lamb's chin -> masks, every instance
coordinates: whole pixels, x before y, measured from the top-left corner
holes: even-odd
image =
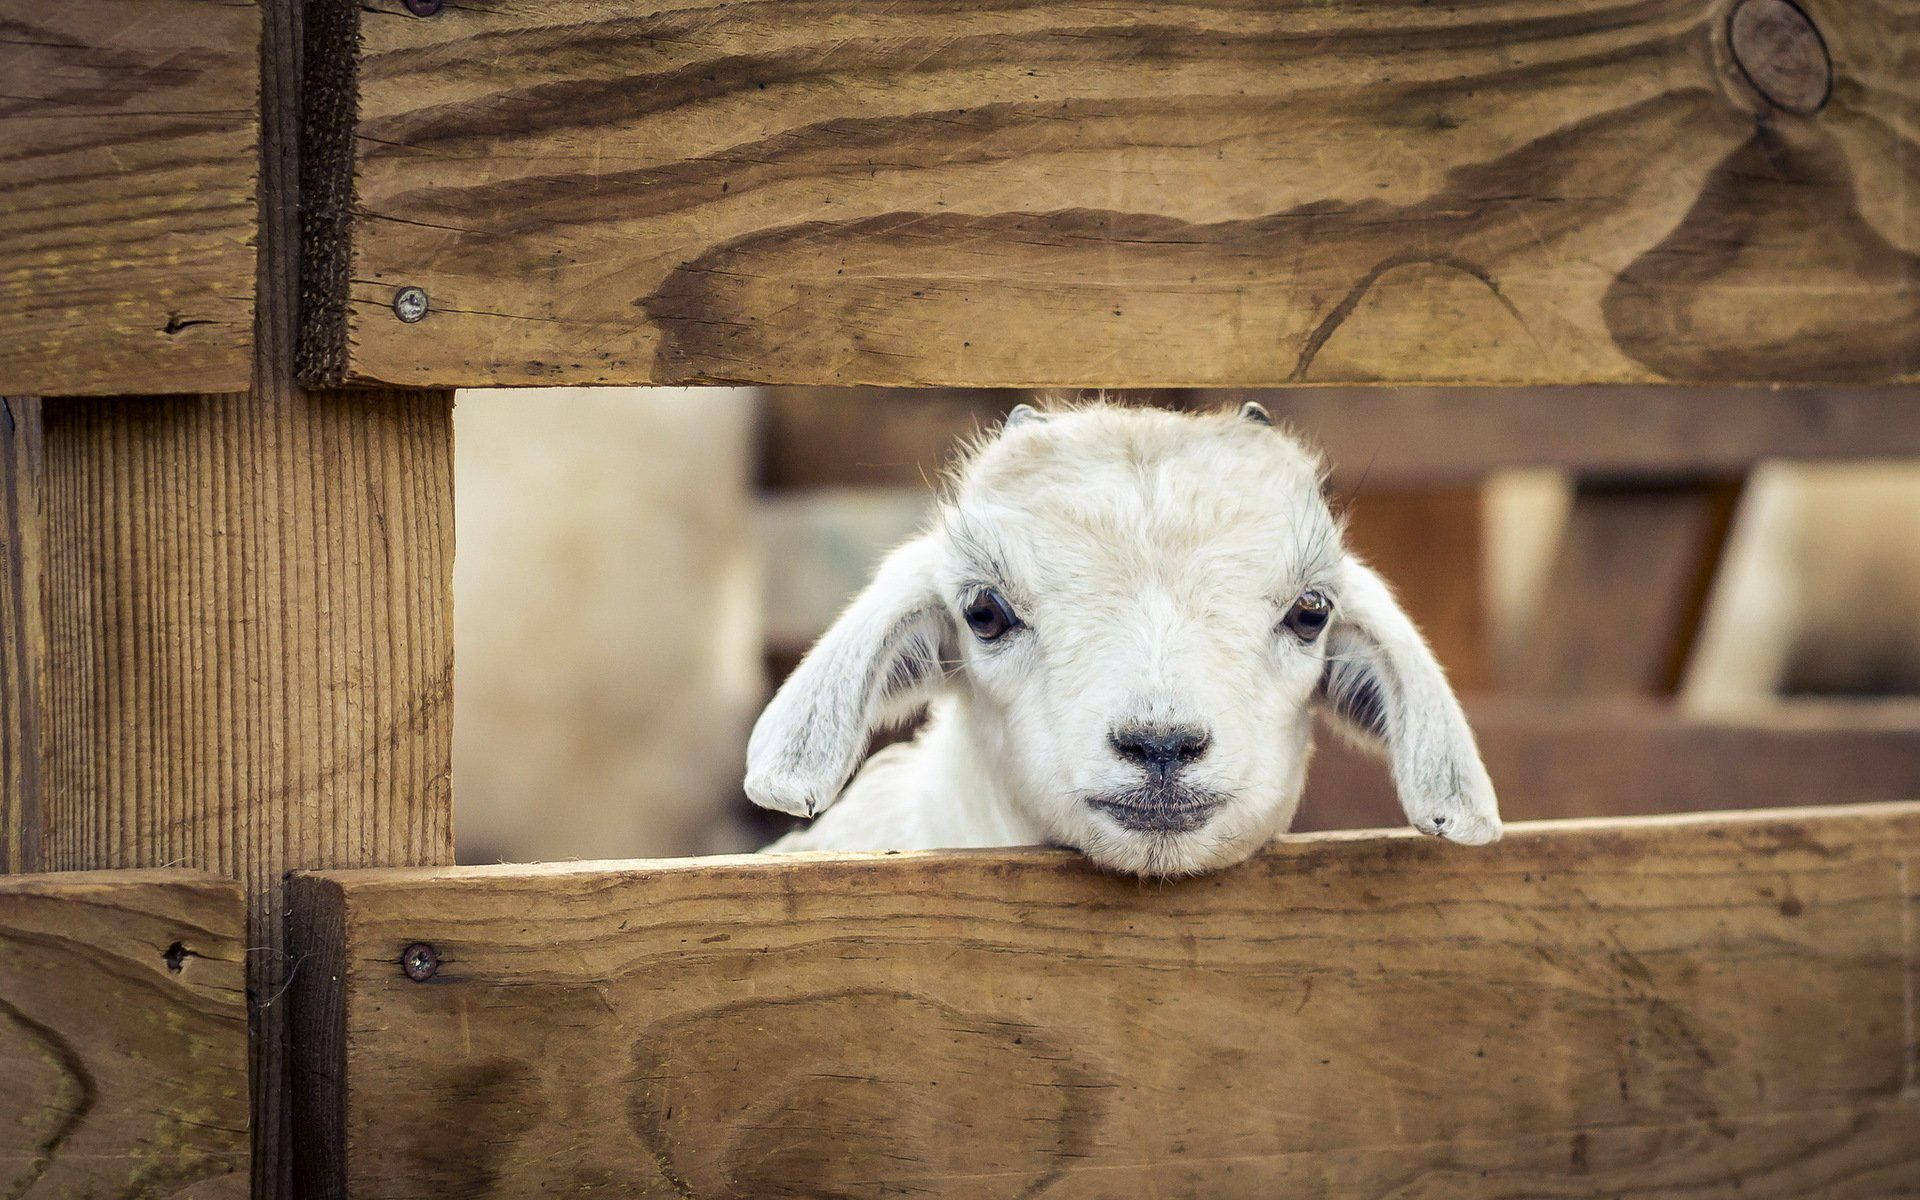
[[[1268,840],[1260,837],[1231,837],[1204,829],[1193,832],[1174,833],[1096,830],[1076,846],[1095,865],[1113,873],[1160,879],[1199,875],[1238,864],[1256,852]]]

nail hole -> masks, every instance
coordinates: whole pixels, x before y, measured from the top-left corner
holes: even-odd
[[[186,959],[194,954],[187,950],[181,942],[177,941],[169,945],[162,955],[170,973],[178,974],[183,970]]]

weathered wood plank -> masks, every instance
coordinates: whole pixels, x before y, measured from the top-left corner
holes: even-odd
[[[315,1052],[300,1092],[318,1141],[303,1182],[313,1196],[800,1195],[1495,1195],[1849,1198],[1910,1196],[1920,1185],[1920,1092],[1913,1021],[1920,976],[1920,805],[1515,827],[1498,847],[1472,852],[1408,835],[1289,838],[1244,867],[1199,880],[1153,883],[1097,875],[1061,851],[986,852],[332,873],[294,881],[295,911],[322,957],[295,983],[302,1044]]]
[[[257,3],[217,0],[0,0],[0,217],[0,392],[50,395],[232,391],[248,385],[253,333],[260,11]]]
[[[1536,609],[1515,685],[1529,693],[1560,696],[1627,695],[1671,696],[1678,689],[1733,522],[1742,484],[1741,479],[1622,483],[1614,480],[1579,480],[1561,541]]]
[[[0,1191],[18,1200],[187,1196],[200,1200],[247,1196],[249,1148],[243,899],[235,883],[183,871],[73,873],[0,877],[0,1147]]]
[[[1920,164],[1911,112],[1920,100],[1920,11],[1911,0],[1807,0],[1815,24],[1732,47],[1728,4],[1713,0],[1632,0],[1580,7],[1518,0],[1463,6],[1106,0],[1100,4],[709,0],[451,5],[418,19],[398,0],[326,0],[311,27],[317,187],[309,187],[311,376],[412,386],[731,381],[838,384],[1168,386],[1351,382],[1845,381],[1920,379]],[[1797,60],[1831,88],[1756,90],[1771,55]],[[410,285],[430,297],[424,321],[399,321],[392,303]]]
[[[1578,700],[1469,696],[1468,715],[1506,817],[1517,820],[1638,815],[1891,801],[1920,796],[1920,704],[1898,701],[1871,703],[1791,701],[1736,714],[1689,716],[1667,703],[1626,699]],[[1384,764],[1323,730],[1308,776],[1306,795],[1294,828],[1304,830],[1394,827],[1404,820]]]
[[[1191,392],[1180,398],[1185,405],[1216,406],[1256,399],[1324,452],[1338,486],[1403,487],[1475,482],[1494,471],[1518,467],[1550,467],[1617,478],[1738,474],[1762,459],[1821,460],[1920,456],[1920,388],[1786,389],[1602,386],[1553,388],[1299,388]],[[878,486],[921,488],[939,475],[961,439],[990,426],[1027,395],[1013,390],[784,388],[767,389],[760,480],[770,490]]]
[[[41,408],[37,397],[0,397],[0,875],[34,870],[39,856],[43,761],[39,724],[44,686],[45,630],[42,607]]]

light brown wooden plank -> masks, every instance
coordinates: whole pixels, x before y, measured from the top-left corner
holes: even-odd
[[[46,407],[48,653],[45,864],[53,869],[186,865],[242,880],[250,902],[251,985],[259,998],[279,996],[295,963],[286,956],[280,882],[289,867],[451,862],[452,470],[450,397],[445,394],[260,394],[235,396],[63,401]],[[285,1194],[284,1004],[261,1005],[255,1030],[259,1196]]]
[[[1920,704],[1898,701],[1868,703],[1791,701],[1737,714],[1689,717],[1670,704],[1643,700],[1553,700],[1484,696],[1467,698],[1468,715],[1506,817],[1518,820],[1636,815],[1889,801],[1920,796]],[[1308,776],[1306,796],[1294,827],[1303,830],[1393,827],[1405,822],[1384,764],[1323,730]]]
[[[317,174],[307,367],[314,378],[417,386],[745,381],[808,384],[1171,386],[1346,382],[1885,381],[1920,378],[1920,225],[1912,111],[1920,92],[1914,0],[1807,0],[1818,29],[1778,48],[1831,59],[1831,98],[1807,115],[1763,100],[1729,49],[1727,3],[1649,0],[1573,8],[1515,0],[1465,6],[1341,3],[1281,6],[1220,0],[1085,5],[849,0],[453,5],[417,19],[397,0],[325,0],[310,29]],[[406,325],[391,305],[409,285],[429,293],[427,318]]]
[[[0,397],[0,875],[33,870],[39,856],[43,762],[39,720],[44,686],[45,631],[41,600],[42,532],[41,487],[41,407],[37,397]]]
[[[235,0],[0,0],[0,254],[0,392],[45,395],[225,391],[244,388],[250,376],[256,224],[255,181],[258,160],[260,7]]]
[[[1678,689],[1733,522],[1742,484],[1738,479],[1675,480],[1659,483],[1579,480],[1562,538],[1537,605],[1514,686],[1528,693],[1558,696],[1631,695],[1672,696]]]
[[[313,1196],[742,1195],[1214,1195],[1892,1198],[1920,1189],[1920,1097],[1913,1018],[1920,959],[1920,805],[1515,827],[1498,847],[1473,852],[1409,835],[1288,838],[1244,867],[1198,880],[1155,883],[1098,875],[1064,851],[979,852],[336,873],[296,879],[293,900],[321,968],[296,982],[303,1043],[315,1053],[300,1090],[319,1137],[306,1184]],[[416,983],[400,963],[412,945],[431,946],[438,970]]]
[[[1855,389],[1785,389],[1602,386],[1551,388],[1345,388],[1231,389],[1185,393],[1181,403],[1207,407],[1256,399],[1325,454],[1337,486],[1398,487],[1467,483],[1508,467],[1551,467],[1617,477],[1734,474],[1764,459],[1817,460],[1920,456],[1920,390],[1907,387]],[[761,484],[772,490],[869,486],[920,487],[939,474],[960,440],[997,422],[1024,393],[994,390],[916,390],[783,387],[767,389]]]
[[[247,1195],[249,1158],[244,903],[237,884],[184,871],[92,872],[0,877],[0,1145],[0,1194],[23,1200],[64,1197],[122,1198],[181,1197],[239,1199]]]

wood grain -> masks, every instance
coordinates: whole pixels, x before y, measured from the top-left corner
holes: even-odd
[[[0,234],[0,392],[46,395],[228,391],[244,388],[250,376],[255,252],[260,10],[256,3],[213,0],[0,0]]]
[[[285,1170],[284,1005],[273,1003],[295,966],[284,956],[282,874],[291,867],[450,862],[452,465],[450,397],[445,394],[257,394],[242,396],[67,401],[46,407],[47,764],[45,864],[52,869],[186,865],[242,880],[249,900],[250,985],[258,1008],[254,1066],[263,1196],[278,1194]]]
[[[41,405],[35,397],[0,397],[0,875],[32,871],[39,859],[43,762],[40,723],[45,677],[45,628],[42,608]]]
[[[1446,8],[1409,2],[1271,6],[1234,0],[954,3],[950,0],[703,0],[447,6],[431,19],[410,18],[400,0],[325,0],[320,55],[333,65],[312,114],[333,182],[318,190],[307,368],[312,378],[425,386],[742,381],[805,384],[1171,386],[1337,382],[1522,383],[1768,381],[1873,382],[1920,379],[1920,155],[1914,154],[1920,51],[1914,0],[1807,0],[1831,67],[1831,96],[1808,116],[1772,105],[1731,58],[1725,0],[1628,0],[1576,9],[1512,0]],[[430,293],[431,315],[409,326],[389,306],[406,284]]]
[[[302,1181],[312,1196],[597,1194],[639,1196],[1444,1196],[1894,1198],[1920,1189],[1920,1097],[1913,1023],[1920,945],[1920,806],[1519,827],[1486,852],[1400,835],[1289,838],[1244,867],[1198,880],[1152,883],[1095,874],[1065,851],[978,852],[334,873],[295,880],[294,904],[334,958],[296,984],[303,1040],[324,1068],[301,1082],[323,1148]],[[415,942],[435,949],[438,972],[414,983],[397,960]]]
[[[1516,696],[1480,695],[1467,698],[1468,716],[1506,816],[1510,820],[1622,816],[1893,801],[1920,796],[1920,704],[1903,700],[1872,703],[1791,701],[1737,713],[1692,716],[1667,703],[1622,698],[1543,700]],[[1306,796],[1294,828],[1304,830],[1396,827],[1405,822],[1385,765],[1322,729],[1308,775]]]
[[[1578,481],[1563,536],[1535,611],[1515,687],[1532,694],[1563,696],[1626,694],[1672,696],[1678,689],[1735,516],[1741,480],[1677,480],[1659,484],[1590,479]]]
[[[184,1197],[239,1200],[246,1196],[249,1149],[243,899],[235,883],[184,871],[90,872],[0,877],[0,1099],[0,1190],[14,1200]]]
[[[1740,473],[1762,459],[1816,460],[1920,457],[1920,389],[1905,387],[1850,389],[1786,389],[1599,386],[1554,388],[1346,388],[1228,389],[1185,393],[1179,403],[1207,407],[1257,400],[1325,454],[1338,487],[1385,488],[1474,483],[1493,471],[1517,467],[1551,467],[1618,478]],[[766,389],[759,482],[770,490],[840,487],[923,487],[944,468],[961,439],[993,425],[1026,394],[1010,390],[818,388],[782,387]]]

